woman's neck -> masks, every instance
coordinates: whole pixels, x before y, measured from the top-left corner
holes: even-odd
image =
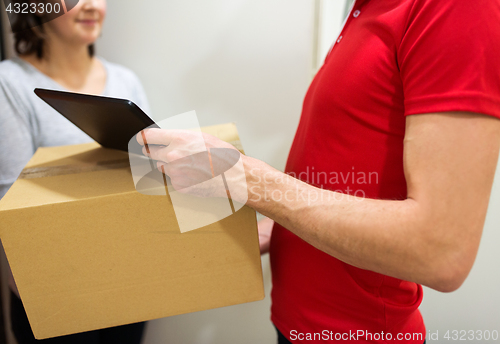
[[[89,55],[88,46],[84,45],[74,46],[70,46],[54,41],[49,44],[45,44],[44,55],[42,59],[38,59],[36,55],[32,55],[22,56],[23,59],[31,64],[41,72],[55,81],[68,90],[83,93],[101,94],[104,88],[106,77],[104,68],[100,62]]]

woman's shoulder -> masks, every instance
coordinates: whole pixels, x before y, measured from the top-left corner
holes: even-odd
[[[10,59],[0,62],[0,77],[2,81],[17,80],[20,78],[28,77],[30,71],[26,67],[23,62],[19,57]]]
[[[28,63],[17,57],[0,62],[0,97],[4,97],[7,96],[15,98],[19,102],[30,102],[34,97],[33,89],[37,87],[47,88],[48,85],[46,80],[32,67]]]
[[[149,112],[149,106],[144,89],[140,80],[134,72],[127,67],[114,63],[109,62],[101,58],[98,59],[103,63],[108,74],[108,81],[105,93],[104,95],[112,97],[128,99],[133,101],[145,111]]]
[[[29,63],[18,57],[14,57],[14,58],[0,62],[0,83],[5,86],[13,92],[20,94],[27,93],[32,94],[35,87],[46,88],[54,88],[54,82],[52,81],[46,76],[41,73]]]

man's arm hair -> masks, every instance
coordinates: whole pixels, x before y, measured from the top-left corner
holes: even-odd
[[[331,197],[331,191],[318,189],[282,173],[257,160],[246,157],[247,177],[250,191],[248,205],[279,223],[315,247],[348,264],[404,280],[415,282],[443,292],[449,292],[458,289],[470,272],[478,250],[498,159],[500,144],[500,120],[479,114],[454,112],[407,116],[404,144],[404,166],[409,196],[403,201],[361,199],[353,196]],[[310,194],[317,193],[315,197],[306,201],[292,197],[284,197],[279,201],[265,196],[264,191],[269,195],[275,190],[282,195]],[[280,180],[280,183],[263,184],[264,175],[268,180]]]

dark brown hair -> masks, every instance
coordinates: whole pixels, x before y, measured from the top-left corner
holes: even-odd
[[[21,13],[16,15],[16,16],[12,22],[12,30],[14,33],[14,44],[16,52],[20,55],[28,55],[35,54],[40,59],[44,58],[45,46],[44,47],[45,39],[45,33],[42,18],[32,13]],[[95,47],[93,44],[88,47],[89,54],[92,58],[95,54]],[[25,1],[19,1],[22,3],[31,1],[29,0],[23,0]]]

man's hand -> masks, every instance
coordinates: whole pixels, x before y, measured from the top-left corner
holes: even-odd
[[[242,155],[235,147],[213,136],[195,131],[179,130],[147,129],[137,134],[137,141],[143,146],[143,154],[157,161],[157,167],[160,171],[169,176],[174,189],[179,192],[192,194],[201,197],[229,197],[244,204],[248,196],[244,169],[240,159]],[[229,196],[226,188],[216,177],[224,176],[224,183],[230,186],[231,192]]]

